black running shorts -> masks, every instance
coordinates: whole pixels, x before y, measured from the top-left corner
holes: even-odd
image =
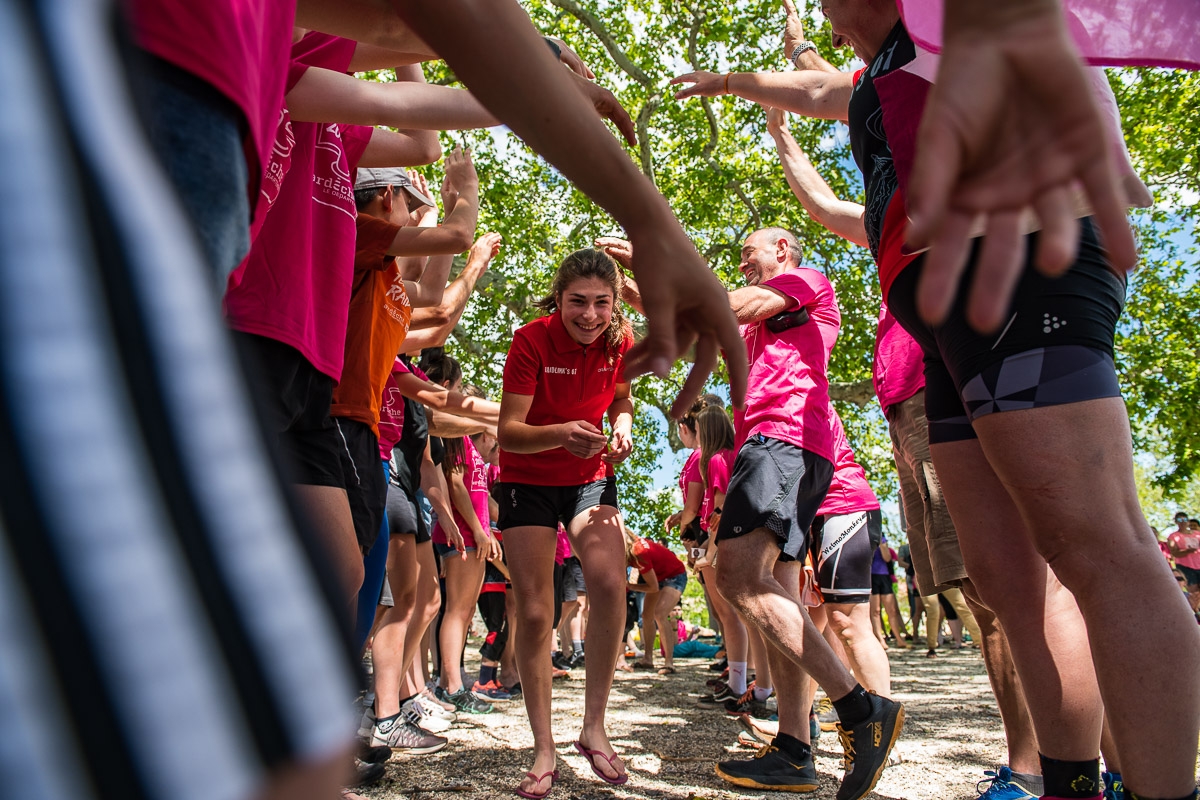
[[[807,546],[809,529],[828,490],[833,474],[833,466],[828,460],[787,442],[755,434],[747,439],[738,452],[725,499],[716,541],[720,542],[739,537],[760,528],[767,528],[775,534],[781,560],[796,560]]]

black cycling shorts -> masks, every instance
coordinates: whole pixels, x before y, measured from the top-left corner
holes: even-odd
[[[916,312],[916,292],[923,265],[920,257],[898,275],[891,287],[886,302],[899,323],[920,343],[925,354],[926,408],[931,444],[976,438],[970,423],[986,414],[1058,405],[1120,396],[1113,356],[1115,327],[1125,302],[1126,278],[1111,269],[1090,219],[1083,219],[1077,260],[1064,276],[1053,278],[1042,275],[1032,266],[1038,234],[1027,236],[1028,257],[1001,329],[995,333],[981,336],[967,323],[965,313],[979,245],[977,241],[947,320],[935,328],[924,323]]]

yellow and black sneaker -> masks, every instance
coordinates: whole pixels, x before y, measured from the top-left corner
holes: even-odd
[[[904,709],[901,703],[869,693],[868,698],[871,704],[871,714],[867,719],[846,730],[839,721],[836,728],[843,747],[846,770],[835,800],[859,800],[873,789],[888,763],[889,754],[902,729],[904,720]]]
[[[795,762],[779,748],[767,744],[751,759],[719,762],[715,767],[716,774],[724,780],[738,786],[776,791],[786,791],[804,793],[816,791],[818,787],[818,777],[811,757],[802,763]]]

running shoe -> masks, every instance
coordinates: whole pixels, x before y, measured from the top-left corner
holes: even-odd
[[[1103,800],[1125,800],[1125,796],[1122,778],[1120,773],[1102,772],[1101,776],[1104,782],[1105,786],[1103,794]],[[1000,769],[1007,769],[1005,766]]]
[[[385,775],[386,769],[384,762],[370,763],[355,759],[355,774],[353,783],[347,788],[356,789],[371,786],[380,782]]]
[[[458,711],[473,714],[484,714],[491,713],[495,707],[490,703],[479,699],[469,690],[464,687],[460,691],[450,694],[441,689],[440,699],[444,699],[454,705]]]
[[[390,748],[381,746],[377,747],[373,747],[366,741],[359,739],[356,744],[356,748],[355,759],[365,764],[378,764],[386,762],[392,755]]]
[[[438,752],[446,747],[448,742],[446,738],[427,733],[410,722],[401,714],[376,722],[371,740],[372,746],[387,746],[394,752],[420,755]]]
[[[493,679],[484,685],[477,681],[473,684],[471,691],[477,698],[485,702],[492,701],[506,702],[512,700],[512,695]]]
[[[988,770],[984,772],[985,778],[977,783],[976,790],[980,800],[1036,800],[1036,796],[1011,781],[1012,774],[1009,766],[1001,766],[995,771]],[[1106,795],[1104,800],[1109,800]]]
[[[817,715],[821,731],[832,731],[836,729],[838,718],[836,711],[831,700],[827,697],[823,697],[815,703],[815,712]]]
[[[551,662],[554,667],[563,670],[569,670],[571,667],[569,658],[564,656],[560,653],[557,652],[552,655]]]
[[[511,699],[515,700],[521,698],[523,693],[520,682],[518,682],[509,687],[503,687],[510,695]]]
[[[566,661],[570,668],[585,667],[585,654],[581,651],[575,651]]]
[[[420,703],[417,698],[411,698],[401,705],[401,713],[409,722],[427,732],[435,735],[443,733],[451,727],[452,722],[444,717],[433,714]]]
[[[821,728],[818,717],[815,713],[810,713],[809,721],[810,733],[810,742],[814,749],[817,745],[821,732]]]
[[[451,722],[455,721],[457,716],[453,708],[453,704],[445,704],[441,701],[437,699],[432,691],[426,689],[416,696],[416,700],[427,711],[434,716],[438,716]]]
[[[815,791],[818,787],[818,776],[811,758],[798,764],[776,747],[766,744],[752,759],[723,761],[716,765],[716,774],[724,780],[737,786],[767,790],[806,793]]]
[[[847,729],[839,722],[836,727],[841,741],[847,766],[842,782],[836,795],[836,800],[858,800],[870,792],[888,764],[889,754],[901,732],[904,720],[904,708],[901,703],[869,693],[871,712],[867,719]]]
[[[373,706],[369,706],[364,708],[357,734],[360,739],[367,739],[371,736],[375,721],[375,715]]]
[[[757,700],[754,693],[754,685],[750,684],[745,693],[738,697],[725,700],[723,705],[727,713],[732,716],[739,716],[746,714],[764,719],[768,717],[773,713],[767,707],[765,701]]]
[[[714,688],[712,692],[701,696],[697,702],[698,706],[704,708],[715,708],[722,707],[726,700],[733,699],[737,697],[730,689],[727,684],[721,684]]]
[[[710,664],[708,668],[712,671],[721,672],[726,669],[727,669],[728,665],[727,659],[721,659]]]

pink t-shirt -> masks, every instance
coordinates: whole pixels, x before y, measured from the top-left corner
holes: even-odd
[[[560,524],[557,533],[556,547],[554,559],[556,565],[560,565],[564,563],[565,559],[571,556],[572,551],[568,536],[565,530]]]
[[[490,527],[490,518],[488,502],[487,465],[469,437],[463,437],[463,441],[466,459],[463,474],[464,483],[470,497],[473,510],[483,530],[487,531]],[[477,547],[471,528],[455,506],[453,516],[463,538],[465,548]],[[435,543],[448,544],[447,536],[439,523],[435,523],[431,538]]]
[[[381,459],[390,460],[395,446],[401,439],[404,419],[404,400],[396,381],[396,374],[407,374],[408,370],[399,359],[395,359],[391,374],[386,379],[381,399],[379,425],[379,447]]]
[[[805,308],[810,320],[779,333],[770,332],[763,321],[741,326],[750,364],[749,383],[744,408],[735,414],[736,443],[739,448],[750,436],[758,434],[790,443],[831,461],[834,457],[830,418],[831,414],[827,373],[829,357],[840,328],[840,314],[833,289],[823,274],[811,268],[800,267],[786,272],[761,284],[780,292],[790,299],[789,310]]]
[[[687,498],[687,488],[689,483],[698,483],[703,484],[703,479],[700,473],[699,463],[700,459],[700,452],[698,449],[692,451],[687,457],[680,473],[679,484],[681,492],[681,500],[686,506]]]
[[[368,127],[331,124],[293,123],[294,144],[290,154],[291,164],[243,266],[230,275],[224,302],[228,322],[234,330],[267,337],[296,348],[317,370],[339,381],[343,360],[356,240],[353,174],[374,130]]]
[[[1168,541],[1181,549],[1187,549],[1195,546],[1200,538],[1200,534],[1194,532],[1182,533],[1174,530],[1168,537]],[[1188,555],[1176,557],[1175,562],[1178,566],[1183,566],[1193,569],[1200,569],[1200,550]]]
[[[706,483],[700,514],[701,528],[708,531],[708,518],[711,514],[715,506],[715,492],[727,493],[729,482],[736,453],[731,448],[714,453],[708,464],[708,479]]]
[[[276,131],[276,125],[284,100],[284,91],[295,13],[295,1],[289,0],[127,0],[127,17],[134,41],[142,49],[213,86],[240,109],[246,121],[246,150],[251,198],[258,192]]]
[[[880,404],[885,413],[892,406],[910,398],[924,387],[924,354],[919,344],[905,331],[883,303],[880,309],[875,346],[873,373],[874,389]]]
[[[879,509],[880,505],[865,477],[865,472],[856,462],[854,453],[848,442],[839,416],[833,411],[835,454],[834,464],[835,470],[829,489],[823,502],[818,511],[819,515],[837,515],[854,513]]]

